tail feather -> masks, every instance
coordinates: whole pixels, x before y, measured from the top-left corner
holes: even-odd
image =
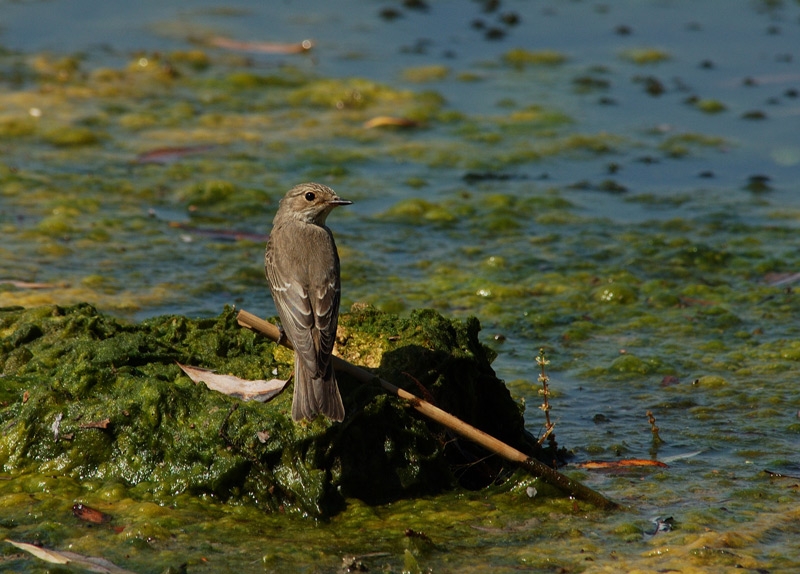
[[[320,413],[335,421],[339,422],[344,419],[345,411],[336,379],[332,368],[328,369],[325,378],[312,378],[305,369],[300,361],[295,361],[295,376],[292,409],[292,417],[295,422],[304,419],[312,420]]]

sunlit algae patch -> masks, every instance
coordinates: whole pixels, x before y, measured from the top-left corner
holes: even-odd
[[[195,384],[181,372],[178,362],[250,379],[288,378],[291,372],[291,352],[236,324],[236,312],[228,307],[217,318],[192,320],[181,316],[162,316],[133,325],[102,314],[87,303],[74,306],[0,309],[0,469],[8,473],[20,470],[69,475],[81,479],[120,479],[163,498],[185,493],[256,504],[266,510],[325,516],[341,511],[348,496],[373,504],[438,492],[453,487],[482,487],[506,474],[500,462],[478,462],[486,455],[465,441],[455,441],[439,426],[422,418],[403,402],[375,387],[338,377],[348,415],[341,425],[319,418],[308,424],[295,424],[290,420],[291,386],[270,403],[244,402]],[[479,321],[449,320],[432,311],[416,311],[405,319],[366,307],[356,307],[341,317],[337,353],[430,401],[522,450],[552,461],[552,454],[540,452],[524,429],[521,411],[490,366],[493,353],[478,341]]]

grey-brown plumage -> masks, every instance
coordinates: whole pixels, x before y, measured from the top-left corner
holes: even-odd
[[[320,412],[333,420],[340,421],[344,419],[344,408],[332,366],[331,355],[336,335],[340,297],[340,264],[337,250],[331,231],[325,224],[327,216],[335,207],[353,203],[342,199],[330,188],[316,183],[302,183],[293,188],[281,199],[265,251],[265,269],[271,292],[285,333],[295,349],[294,388],[292,414],[293,420],[312,419]]]

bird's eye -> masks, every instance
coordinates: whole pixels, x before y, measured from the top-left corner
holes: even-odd
[[[307,192],[304,197],[305,197],[306,200],[310,202],[315,200],[316,196],[313,192]]]

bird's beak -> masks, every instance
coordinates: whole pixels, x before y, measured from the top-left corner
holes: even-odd
[[[329,205],[336,206],[340,206],[349,205],[353,203],[352,201],[343,199],[337,197],[333,199],[332,199],[327,202]]]

